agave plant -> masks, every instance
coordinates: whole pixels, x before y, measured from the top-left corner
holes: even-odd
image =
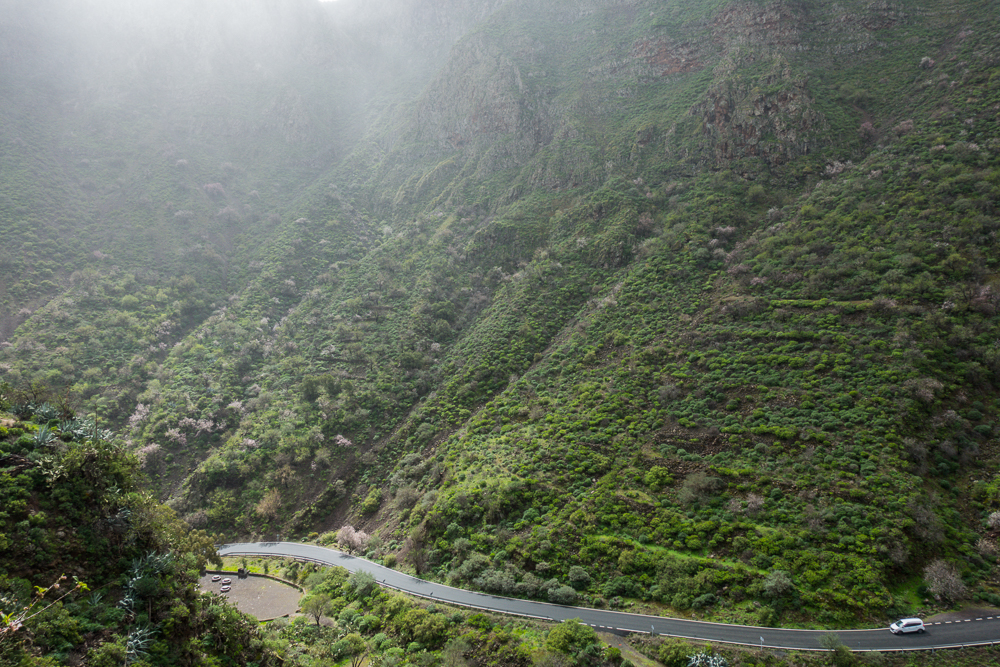
[[[127,612],[132,613],[136,600],[136,595],[134,591],[129,588],[127,588],[117,606]]]
[[[52,445],[57,438],[55,434],[47,425],[44,425],[39,428],[34,437],[34,443],[36,447],[47,446]]]
[[[86,418],[72,420],[70,423],[72,424],[71,430],[73,440],[82,441],[92,438],[95,431],[95,425],[93,419]]]
[[[45,402],[35,408],[34,417],[39,423],[46,422],[59,417],[59,410],[47,402]]]
[[[76,439],[76,435],[74,431],[75,425],[76,424],[75,420],[62,420],[59,426],[59,430],[62,440],[71,441]]]
[[[79,419],[66,420],[61,423],[60,428],[64,435],[71,434],[70,439],[80,442],[90,441],[94,442],[103,441],[109,442],[113,439],[115,435],[113,431],[104,429],[98,429],[93,418],[81,418]]]
[[[35,407],[33,403],[29,402],[22,403],[16,403],[11,405],[10,412],[20,419],[27,419],[32,417],[35,412]]]
[[[700,652],[689,656],[688,667],[727,667],[728,661],[722,656],[711,654]]]
[[[132,563],[132,570],[134,578],[139,578],[148,574],[160,574],[169,566],[173,559],[173,555],[168,552],[161,554],[150,552],[144,556],[134,559]]]
[[[126,660],[130,659],[134,660],[146,654],[156,631],[155,627],[147,625],[134,628],[128,635],[126,646]]]

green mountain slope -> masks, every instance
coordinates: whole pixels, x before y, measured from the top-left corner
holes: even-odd
[[[1000,88],[996,17],[976,3],[658,3],[511,2],[485,9],[455,5],[449,34],[463,35],[421,85],[389,102],[367,97],[364,135],[301,172],[262,159],[198,197],[229,197],[271,177],[286,179],[271,219],[217,215],[209,225],[194,212],[188,233],[209,239],[191,247],[183,270],[145,272],[95,256],[100,265],[48,289],[60,295],[24,318],[0,360],[13,384],[40,381],[85,396],[102,417],[124,426],[157,490],[190,524],[241,536],[322,532],[350,522],[380,536],[370,549],[425,574],[507,595],[558,596],[568,581],[595,605],[631,598],[671,610],[751,622],[839,622],[909,610],[943,591],[923,567],[941,561],[963,577],[970,593],[995,601],[995,456],[998,383],[996,246]],[[390,63],[401,52],[391,30],[380,38]],[[116,252],[156,257],[133,240]],[[249,151],[244,137],[225,135],[231,150]]]

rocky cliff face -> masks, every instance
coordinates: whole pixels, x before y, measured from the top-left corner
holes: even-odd
[[[711,38],[713,43],[726,54],[742,47],[749,47],[756,51],[783,50],[799,48],[802,43],[802,29],[809,23],[809,17],[803,3],[794,4],[782,2],[763,5],[747,2],[740,2],[726,7],[716,14],[710,22]]]
[[[765,4],[743,2],[730,5],[713,15],[706,27],[711,37],[711,46],[702,44],[699,48],[685,45],[662,48],[656,52],[656,61],[665,64],[665,73],[695,69],[704,61],[714,62],[713,82],[704,93],[704,99],[690,108],[686,134],[674,126],[667,147],[668,153],[720,169],[734,161],[755,159],[770,167],[810,153],[839,139],[830,135],[831,125],[816,107],[804,65],[818,58],[827,62],[887,48],[887,43],[898,42],[903,37],[892,31],[907,24],[911,18],[901,5],[886,2],[837,4],[776,2]],[[695,137],[694,145],[686,140]]]
[[[669,156],[716,169],[741,160],[740,171],[763,169],[856,137],[837,136],[824,112],[817,108],[807,71],[813,59],[851,61],[860,54],[881,52],[905,39],[900,31],[912,18],[901,6],[892,3],[742,2],[727,4],[710,12],[681,14],[642,0],[615,2],[609,0],[571,9],[556,4],[541,11],[525,2],[508,4],[452,50],[448,61],[414,107],[394,124],[395,148],[382,156],[389,165],[378,172],[385,175],[402,162],[423,162],[439,181],[471,174],[481,180],[515,168],[528,168],[530,176],[522,177],[524,188],[545,187],[554,190],[598,181],[615,171],[622,160],[639,160],[644,151],[665,151]],[[507,21],[518,12],[543,16],[545,25],[560,27],[543,36],[534,34],[530,23],[512,28]],[[618,121],[626,116],[645,118],[642,127],[626,130]],[[437,167],[450,159],[447,176]],[[580,140],[590,143],[591,150],[579,150]],[[396,203],[415,193],[411,187]],[[568,151],[574,156],[569,161],[559,158]],[[629,152],[615,147],[631,142]],[[692,101],[678,109],[680,99]]]
[[[680,42],[669,37],[655,37],[637,42],[631,54],[634,59],[645,61],[649,69],[649,74],[660,77],[686,73],[701,70],[704,66],[704,60],[708,54],[700,45],[692,41],[686,41]]]
[[[780,58],[773,64],[770,72],[751,82],[720,81],[709,88],[703,101],[693,107],[689,113],[698,125],[697,131],[698,161],[718,167],[735,160],[758,158],[769,165],[781,164],[818,148],[827,137],[829,126],[822,114],[815,109],[805,77],[794,75],[787,62]]]
[[[449,62],[438,76],[435,85],[419,102],[415,113],[416,140],[459,152],[474,159],[486,159],[490,164],[484,168],[493,171],[522,163],[539,149],[551,141],[554,133],[554,120],[549,109],[550,101],[545,93],[529,86],[520,61],[533,46],[525,43],[516,55],[510,54],[504,44],[480,34],[463,41],[455,50]]]
[[[748,2],[730,4],[711,18],[710,26],[712,42],[725,53],[748,47],[759,53],[767,54],[811,51],[829,54],[854,53],[877,46],[885,32],[909,23],[910,15],[901,4],[886,2],[847,2],[835,3],[782,1],[763,4]]]

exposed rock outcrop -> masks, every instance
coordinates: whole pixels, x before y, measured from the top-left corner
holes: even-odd
[[[822,114],[815,109],[804,77],[795,76],[786,62],[778,58],[769,74],[750,82],[724,80],[708,89],[704,101],[694,106],[689,113],[698,121],[699,142],[702,149],[701,160],[717,166],[735,159],[760,158],[769,164],[779,164],[814,150],[823,140],[828,124]]]

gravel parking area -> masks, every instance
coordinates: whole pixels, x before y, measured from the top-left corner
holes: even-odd
[[[245,579],[238,579],[235,573],[225,573],[222,577],[231,579],[231,590],[223,594],[241,611],[252,615],[259,619],[269,619],[291,614],[297,611],[301,593],[295,588],[265,577],[251,576]],[[210,573],[200,578],[199,585],[202,590],[219,592],[222,584],[210,581],[214,574]]]

